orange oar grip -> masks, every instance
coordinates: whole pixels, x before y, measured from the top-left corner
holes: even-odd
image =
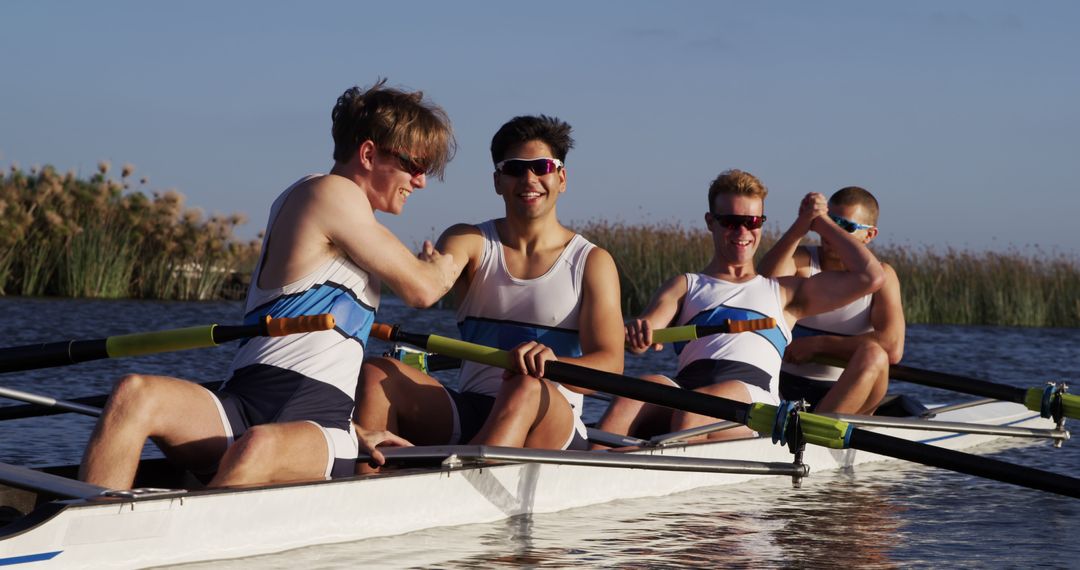
[[[392,325],[380,323],[374,323],[371,328],[370,336],[386,341],[390,341],[393,333],[394,326]]]
[[[306,316],[285,318],[268,318],[267,323],[267,332],[268,336],[275,337],[301,333],[321,331],[333,329],[336,323],[333,315],[328,314]]]
[[[761,318],[763,319],[741,320],[728,320],[727,324],[731,333],[739,333],[772,328],[776,326],[776,322],[774,318]]]

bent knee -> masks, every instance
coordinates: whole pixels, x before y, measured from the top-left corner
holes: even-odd
[[[257,457],[270,457],[280,449],[280,439],[279,435],[272,425],[258,425],[250,428],[237,440],[232,451],[242,457],[250,458]]]
[[[881,371],[887,370],[890,364],[889,356],[886,350],[878,343],[874,341],[869,341],[862,344],[859,348],[859,355],[865,367],[871,368]]]
[[[153,404],[156,384],[151,377],[138,374],[128,374],[117,381],[109,398],[109,408],[122,408],[128,411],[145,408]]]

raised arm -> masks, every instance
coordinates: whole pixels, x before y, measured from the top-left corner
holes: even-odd
[[[674,322],[688,290],[687,276],[680,274],[668,280],[655,292],[648,306],[638,318],[627,322],[625,326],[625,343],[628,350],[635,354],[640,354],[651,348],[655,350],[661,350],[664,346],[652,343],[652,331],[669,326]]]
[[[792,225],[763,257],[758,264],[757,272],[767,277],[779,277],[796,275],[799,267],[807,265],[806,260],[797,261],[797,256],[808,256],[805,251],[798,248],[799,243],[811,229],[812,220],[827,213],[827,201],[824,195],[819,193],[809,193],[802,200],[796,220]]]
[[[884,284],[885,275],[881,265],[865,245],[840,228],[828,216],[817,216],[813,220],[811,229],[816,232],[838,253],[847,271],[825,271],[808,278],[786,277],[781,279],[782,288],[788,296],[785,309],[792,322],[801,318],[826,312],[843,306],[864,295],[876,292]]]
[[[387,228],[376,220],[370,202],[352,185],[329,181],[313,191],[312,198],[305,206],[311,209],[311,219],[319,220],[321,230],[333,246],[339,248],[357,265],[373,274],[386,284],[409,306],[419,308],[433,305],[452,287],[460,271],[452,256],[441,254],[425,243],[425,250],[418,258]]]

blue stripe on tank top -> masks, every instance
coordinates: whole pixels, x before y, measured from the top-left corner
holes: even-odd
[[[462,340],[506,350],[511,349],[524,342],[535,341],[548,346],[557,356],[568,357],[578,357],[582,355],[578,331],[570,329],[543,326],[520,322],[472,317],[467,317],[458,325]]]
[[[712,309],[703,311],[694,316],[687,324],[696,325],[721,325],[728,319],[737,320],[745,320],[767,318],[768,315],[755,311],[739,308],[729,307],[721,305]],[[770,329],[756,330],[751,333],[765,338],[777,351],[782,358],[788,342],[778,325]],[[687,342],[676,342],[674,347],[677,355],[681,353]]]
[[[347,337],[358,340],[362,345],[366,345],[376,313],[375,309],[359,300],[353,291],[337,283],[325,282],[300,293],[285,295],[260,306],[246,315],[244,320],[245,324],[255,324],[267,315],[277,318],[329,313],[334,315],[336,323],[335,329]]]

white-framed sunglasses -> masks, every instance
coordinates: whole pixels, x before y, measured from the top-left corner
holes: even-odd
[[[495,164],[495,169],[499,172],[514,177],[519,177],[524,175],[527,170],[531,170],[536,176],[542,176],[556,171],[563,168],[563,163],[557,158],[546,158],[523,159],[519,158],[507,159],[499,162]]]

